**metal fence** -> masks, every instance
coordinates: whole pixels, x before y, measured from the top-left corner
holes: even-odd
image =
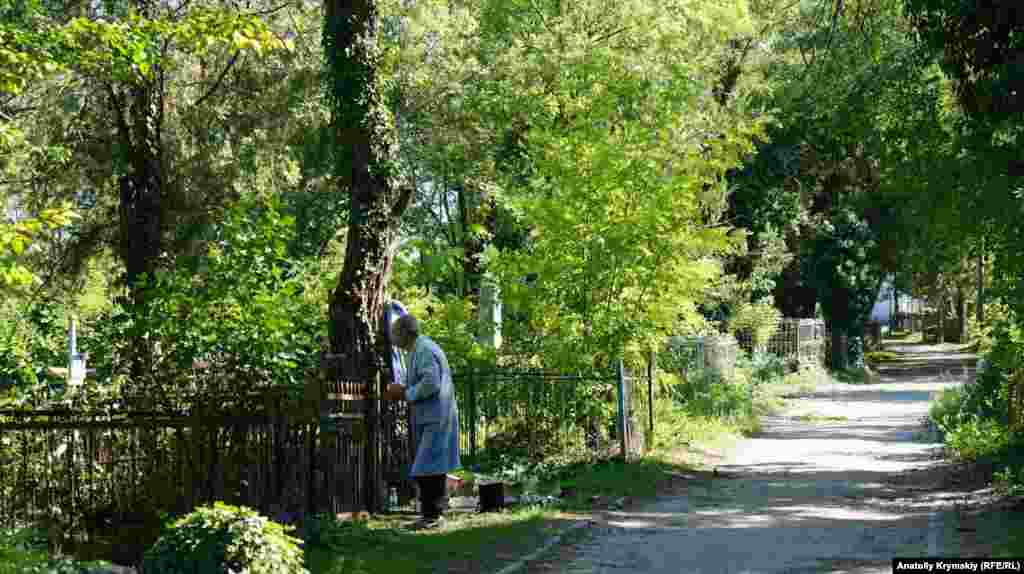
[[[136,564],[159,534],[161,513],[183,513],[216,500],[252,507],[280,521],[295,523],[311,513],[336,513],[363,509],[371,477],[367,472],[368,436],[360,408],[339,407],[328,424],[319,415],[317,405],[288,399],[284,391],[265,391],[221,398],[207,397],[182,409],[162,410],[96,402],[92,408],[68,408],[53,404],[24,409],[0,409],[0,525],[46,524],[57,534],[56,542],[80,555]],[[360,397],[358,389],[326,389],[353,399]],[[337,402],[355,404],[354,399]]]
[[[460,414],[460,449],[466,465],[494,462],[495,456],[509,459],[539,461],[555,455],[566,457],[621,455],[622,433],[619,411],[623,409],[628,413],[626,428],[627,451],[635,454],[642,446],[644,429],[637,422],[648,409],[653,388],[646,370],[635,375],[624,369],[621,377],[615,368],[600,372],[569,374],[540,370],[487,368],[474,370],[469,369],[453,374]]]
[[[810,319],[784,318],[778,322],[775,332],[761,348],[757,347],[750,331],[740,331],[735,335],[740,347],[749,354],[759,351],[771,354],[800,365],[816,364],[821,365],[827,364],[828,356],[826,349],[828,342],[828,330],[824,320]]]

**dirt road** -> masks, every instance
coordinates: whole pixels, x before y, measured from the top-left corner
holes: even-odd
[[[879,385],[822,385],[810,396],[792,400],[783,414],[766,419],[762,434],[742,442],[719,468],[721,477],[687,482],[684,496],[669,497],[641,510],[613,513],[595,534],[565,554],[559,570],[571,574],[597,573],[714,574],[843,572],[850,573],[889,573],[892,557],[991,555],[992,532],[1005,531],[1005,522],[968,517],[965,509],[991,493],[970,484],[950,485],[949,465],[941,461],[941,445],[923,424],[930,398],[941,389],[973,379],[974,358],[947,346],[889,347],[903,355],[901,364],[882,370]]]

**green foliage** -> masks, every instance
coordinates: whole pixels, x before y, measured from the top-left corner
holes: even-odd
[[[9,294],[33,286],[37,280],[33,272],[21,261],[34,240],[45,232],[67,226],[79,216],[67,206],[43,210],[36,218],[23,219],[12,224],[0,222],[0,294]]]
[[[869,317],[875,302],[882,279],[882,270],[879,262],[878,241],[868,222],[851,208],[839,209],[831,219],[822,219],[816,235],[805,247],[807,256],[802,261],[806,275],[818,294],[824,316],[829,322],[833,334],[844,333],[850,338],[850,362],[856,366],[862,358],[859,342],[864,321]],[[846,365],[835,365],[840,369]]]
[[[109,571],[109,563],[101,561],[80,561],[67,557],[51,557],[48,551],[46,534],[37,528],[15,528],[13,529],[0,529],[0,574],[101,574]]]
[[[196,361],[210,363],[204,385],[238,393],[266,385],[291,387],[297,391],[304,385],[304,371],[316,363],[325,327],[320,305],[304,296],[306,274],[316,269],[288,257],[287,245],[294,232],[294,219],[281,215],[279,203],[254,199],[239,203],[226,213],[204,255],[179,257],[175,269],[152,276],[146,305],[139,308],[117,305],[110,313],[96,320],[97,332],[81,339],[80,346],[89,352],[100,380],[109,380],[123,368],[118,357],[128,356],[126,345],[133,345],[132,332],[145,332],[159,347],[150,380],[136,382],[143,385],[155,383],[166,391],[183,391]]]
[[[1009,466],[994,473],[993,482],[997,489],[1007,496],[1024,496],[1024,466],[1012,467]]]
[[[748,370],[750,374],[750,378],[753,383],[759,385],[769,384],[781,381],[786,374],[787,370],[786,360],[774,354],[765,352],[755,352],[748,358],[744,355],[737,359],[737,368],[743,370]]]
[[[170,524],[153,547],[146,551],[144,564],[145,572],[155,574],[225,574],[242,570],[254,574],[309,574],[303,563],[303,555],[299,545],[301,541],[290,535],[285,527],[259,515],[256,511],[215,502],[212,506],[201,507]]]
[[[1013,3],[993,2],[971,4],[950,0],[905,0],[921,39],[930,49],[939,54],[945,71],[958,81],[957,95],[965,109],[975,115],[985,116],[989,119],[1013,117],[1019,121],[1024,113],[1017,94],[1024,88],[1019,57],[1024,49],[1023,28]]]
[[[965,460],[976,460],[980,458],[989,458],[1005,452],[1011,443],[1005,425],[995,420],[972,416],[961,422],[947,434],[946,441],[956,457]]]
[[[978,376],[976,382],[966,388],[962,398],[962,410],[967,414],[977,416],[1007,424],[1008,388],[1010,376],[1024,366],[1024,357],[1021,350],[1021,344],[1024,340],[1021,334],[1021,330],[1012,323],[1008,321],[994,325],[992,331],[992,347],[984,357],[987,366]]]
[[[964,393],[963,388],[952,388],[941,391],[935,401],[929,406],[929,417],[940,430],[947,433],[959,427],[966,419],[965,415],[962,410],[963,397]]]
[[[772,301],[763,300],[753,303],[743,302],[734,309],[728,323],[730,331],[734,333],[747,332],[751,334],[753,344],[756,349],[765,346],[777,330],[782,316],[781,312],[773,306]]]
[[[366,522],[359,520],[340,520],[335,516],[327,514],[319,514],[306,519],[304,523],[305,532],[303,537],[305,544],[323,547],[339,553],[345,553],[363,549],[384,546],[395,539],[396,534],[393,530],[371,528]]]
[[[890,351],[872,351],[864,354],[865,361],[870,364],[877,364],[883,362],[895,360],[897,358],[897,354]]]
[[[689,414],[699,416],[707,416],[727,419],[748,414],[752,407],[752,383],[748,381],[725,381],[717,372],[705,370],[693,374],[676,385],[671,390],[671,396]]]
[[[714,80],[709,68],[720,39],[731,33],[726,24],[707,17],[711,13],[737,8],[736,29],[747,24],[741,7],[722,2],[693,7],[676,2],[653,11],[644,1],[618,4],[612,9],[603,2],[576,2],[567,11],[541,10],[542,28],[524,27],[535,15],[504,12],[502,17],[522,20],[508,27],[509,44],[501,44],[495,65],[505,73],[492,93],[508,95],[486,103],[528,126],[524,152],[529,159],[529,178],[517,173],[500,181],[513,209],[532,229],[527,249],[485,252],[488,267],[499,277],[508,313],[527,317],[543,356],[559,364],[597,366],[623,353],[640,353],[657,337],[675,327],[681,316],[693,318],[705,286],[721,272],[717,257],[737,249],[742,238],[727,235],[728,227],[715,225],[724,210],[724,172],[737,164],[761,126],[735,110],[719,107],[704,89]],[[611,30],[626,27],[635,33],[603,41],[594,38],[583,22]],[[524,29],[532,32],[529,43],[516,35]],[[537,281],[523,282],[523,277],[534,274]],[[703,33],[690,35],[689,25]]]
[[[30,351],[30,339],[26,331],[31,328],[19,312],[21,306],[12,301],[8,301],[0,305],[0,381],[12,383],[18,387],[29,387],[37,384],[37,377],[32,365],[32,359]]]

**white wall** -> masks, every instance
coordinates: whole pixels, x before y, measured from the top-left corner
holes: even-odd
[[[872,311],[871,318],[872,320],[884,323],[889,322],[892,312],[892,288],[891,283],[888,279],[883,281],[878,297]],[[902,313],[906,313],[912,309],[916,312],[923,308],[923,301],[901,293],[899,296],[899,308]]]

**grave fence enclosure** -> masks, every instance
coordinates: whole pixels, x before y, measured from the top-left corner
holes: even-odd
[[[829,335],[825,321],[818,319],[783,318],[777,323],[776,330],[761,348],[757,348],[751,333],[742,331],[736,335],[740,348],[749,354],[759,351],[775,355],[796,365],[826,365],[828,355],[826,351]]]
[[[271,389],[222,396],[212,395],[178,400],[175,408],[159,408],[144,397],[83,403],[73,407],[39,398],[33,404],[0,410],[0,526],[48,525],[66,551],[72,547],[99,548],[106,542],[108,552],[97,557],[136,564],[143,550],[157,538],[162,516],[183,514],[197,506],[219,501],[251,507],[281,522],[300,524],[304,517],[316,513],[343,513],[371,508],[377,476],[400,474],[409,448],[403,424],[406,414],[400,405],[380,409],[381,417],[392,431],[370,436],[364,386],[350,383],[316,384],[318,396]],[[378,466],[368,465],[368,459],[379,461]]]
[[[540,461],[555,456],[578,458],[621,456],[624,444],[628,456],[642,451],[645,430],[641,420],[648,419],[654,391],[649,368],[639,368],[636,373],[616,367],[601,371],[571,374],[535,369],[495,368],[466,368],[452,374],[460,413],[460,448],[464,464],[471,467],[501,457],[518,460]]]

